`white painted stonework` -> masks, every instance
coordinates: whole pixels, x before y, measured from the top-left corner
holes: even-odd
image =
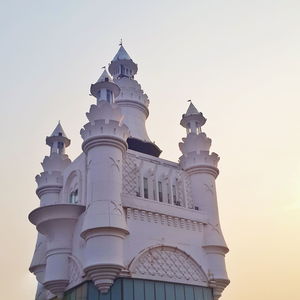
[[[143,151],[128,149],[127,139],[132,138],[147,144],[152,143],[146,131],[145,122],[149,113],[148,109],[149,99],[133,76],[137,73],[137,67],[122,45],[108,68],[111,75],[105,70],[96,83],[91,86],[91,93],[97,100],[86,115],[88,120],[81,130],[83,153],[72,162],[65,153],[65,148],[71,144],[59,123],[46,142],[50,147],[50,155],[45,157],[42,164],[43,172],[36,177],[37,193],[41,206],[30,213],[29,220],[35,225],[38,232],[36,247],[30,268],[30,272],[34,273],[38,282],[37,299],[42,300],[49,299],[55,296],[62,297],[65,291],[86,280],[92,280],[101,292],[107,292],[117,277],[129,277],[213,287],[214,298],[218,299],[229,282],[226,271],[224,258],[228,250],[221,231],[217,203],[215,180],[219,172],[217,166],[219,158],[217,154],[210,152],[211,140],[201,131],[206,120],[191,102],[180,123],[187,129],[187,134],[179,145],[182,155],[177,163],[166,160],[147,154]]]

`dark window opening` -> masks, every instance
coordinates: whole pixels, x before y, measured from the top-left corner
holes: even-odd
[[[147,198],[147,200],[149,196],[148,193],[148,180],[145,176],[143,179],[144,189],[144,198]]]
[[[162,187],[162,183],[160,180],[158,183],[158,192],[159,196],[158,194],[159,198],[159,202],[163,202],[163,196]]]
[[[69,203],[74,204],[78,203],[78,189],[75,190],[70,193],[69,199]]]

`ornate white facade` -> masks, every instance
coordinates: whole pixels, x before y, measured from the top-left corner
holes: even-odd
[[[37,243],[30,269],[35,275],[39,284],[37,294],[39,300],[63,296],[64,292],[84,281],[91,280],[102,293],[107,293],[116,278],[122,277],[147,279],[157,281],[181,283],[213,288],[214,299],[218,299],[229,282],[226,272],[224,258],[228,250],[221,231],[218,213],[215,180],[218,175],[218,154],[210,152],[211,140],[201,131],[206,120],[191,102],[186,113],[182,116],[181,125],[187,129],[187,135],[179,145],[182,155],[177,163],[159,158],[160,150],[151,140],[146,131],[145,122],[149,113],[148,109],[149,99],[133,76],[137,73],[137,67],[122,46],[110,64],[108,69],[112,77],[105,70],[97,82],[91,85],[91,94],[98,100],[91,107],[87,114],[88,121],[81,130],[83,153],[72,162],[65,153],[65,148],[71,144],[59,123],[51,136],[46,138],[46,142],[51,148],[50,155],[45,157],[42,164],[44,171],[35,178],[38,184],[37,193],[41,206],[30,213],[29,220],[36,226],[38,233]]]

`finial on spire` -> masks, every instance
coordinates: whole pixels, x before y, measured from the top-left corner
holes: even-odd
[[[120,41],[119,46],[122,46],[123,45],[123,41],[121,37]]]
[[[187,100],[187,102],[192,102],[192,100]]]
[[[102,69],[106,69],[106,66],[103,66]]]

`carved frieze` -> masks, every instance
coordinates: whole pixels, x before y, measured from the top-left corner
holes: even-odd
[[[206,275],[198,263],[187,254],[177,248],[166,246],[160,246],[158,247],[152,248],[144,252],[135,258],[131,264],[129,269],[133,277],[165,281],[186,283],[203,285],[207,285],[208,280]]]
[[[176,228],[180,228],[184,230],[188,230],[201,232],[203,229],[203,223],[194,221],[188,219],[171,216],[163,214],[155,213],[148,211],[137,209],[133,209],[128,207],[127,209],[126,207],[126,216],[128,220],[132,219],[133,220],[152,223],[156,224],[160,224],[164,226],[174,227]]]
[[[127,155],[124,160],[123,163],[123,193],[135,196],[137,195],[138,183],[138,172],[137,161],[134,157]]]

